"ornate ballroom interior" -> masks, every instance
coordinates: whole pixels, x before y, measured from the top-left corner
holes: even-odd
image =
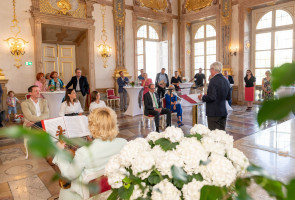
[[[8,91],[14,91],[15,95],[20,101],[24,101],[29,86],[33,85],[39,72],[46,74],[56,70],[65,84],[75,75],[75,68],[80,68],[88,80],[90,91],[99,91],[102,101],[107,99],[106,89],[114,89],[116,95],[118,90],[117,79],[121,70],[131,81],[135,81],[143,68],[154,82],[157,74],[164,67],[170,79],[174,74],[177,70],[181,77],[190,81],[201,67],[207,79],[210,75],[210,64],[219,60],[223,65],[223,71],[227,71],[234,79],[232,94],[233,110],[228,114],[226,132],[234,137],[234,146],[244,153],[252,163],[262,166],[268,172],[278,179],[284,182],[295,176],[295,121],[293,113],[281,121],[269,121],[260,127],[257,122],[257,116],[262,100],[262,80],[265,76],[265,72],[286,62],[295,62],[295,0],[289,0],[4,0],[0,4],[1,8],[0,55],[0,81],[3,91],[1,99],[1,110],[7,111],[6,97]],[[0,199],[58,199],[60,188],[57,181],[50,181],[56,170],[45,160],[31,156],[27,160],[23,141],[0,136]],[[152,130],[152,126],[143,126],[141,115],[131,116],[124,115],[116,106],[112,107],[118,115],[119,133],[118,137],[130,140],[141,137],[146,137]],[[253,110],[245,113],[246,107],[244,87],[244,79],[247,69],[255,73],[256,83]],[[193,124],[192,118],[193,110],[190,106],[183,108],[183,133],[188,133]],[[199,106],[198,123],[207,125],[205,106]],[[255,199],[271,199],[266,193],[254,187],[252,189]],[[177,118],[172,116],[172,123],[176,124]],[[18,114],[22,114],[20,107],[18,107]],[[7,127],[16,123],[6,123]]]

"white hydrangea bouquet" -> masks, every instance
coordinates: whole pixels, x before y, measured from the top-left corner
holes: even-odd
[[[205,185],[212,185],[220,187],[227,187],[231,185],[237,177],[243,175],[249,165],[249,161],[243,153],[237,149],[233,147],[233,137],[220,130],[211,131],[204,125],[197,124],[190,129],[190,134],[185,136],[180,128],[172,127],[168,127],[163,133],[152,132],[145,138],[138,138],[127,143],[118,155],[113,156],[105,168],[105,173],[112,188],[112,193],[107,200],[118,199],[127,199],[136,200],[141,199],[164,200],[176,200],[180,199],[191,200],[195,200],[200,199],[200,190]],[[178,178],[180,175],[185,177],[182,181]]]

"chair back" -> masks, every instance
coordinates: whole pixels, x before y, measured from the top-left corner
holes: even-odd
[[[106,90],[107,94],[107,97],[116,95],[114,93],[114,89],[108,89]]]
[[[26,101],[27,100],[30,98],[30,94],[26,94],[25,97]]]
[[[162,107],[165,108],[166,108],[166,99],[165,98],[166,97],[162,98]]]

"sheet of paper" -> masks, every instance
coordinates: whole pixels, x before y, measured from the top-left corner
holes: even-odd
[[[82,115],[80,116],[65,116],[64,119],[68,134],[68,137],[71,138],[76,138],[85,136],[90,135],[90,131],[88,129],[88,119],[86,116]]]
[[[58,138],[57,134],[56,136],[58,130],[58,126],[61,126],[64,131],[65,129],[64,135],[67,137],[69,137],[67,132],[65,123],[63,117],[60,117],[51,119],[45,120],[43,120],[43,123],[45,127],[44,127],[46,132],[50,134],[52,137],[53,141],[57,141]],[[57,138],[57,139],[53,139],[56,138]]]

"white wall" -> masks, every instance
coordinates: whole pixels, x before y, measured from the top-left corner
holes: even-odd
[[[29,42],[25,48],[26,53],[22,58],[22,62],[21,62],[23,66],[18,69],[14,66],[15,62],[9,50],[8,44],[4,40],[14,35],[10,31],[11,22],[13,15],[12,1],[6,1],[2,0],[0,3],[1,10],[0,15],[0,25],[1,29],[0,34],[0,61],[1,59],[0,69],[2,69],[5,76],[8,80],[7,87],[8,90],[12,90],[17,93],[26,93],[28,87],[32,85],[35,81],[34,44],[33,37],[31,31],[31,27],[29,22],[30,14],[31,13],[27,12],[30,8],[31,4],[31,0],[16,0],[16,9],[17,19],[19,22],[19,26],[21,29],[21,33],[17,36],[24,39]],[[25,66],[25,61],[29,61],[33,62],[33,66]]]
[[[238,14],[238,5],[234,5],[233,7],[232,5],[232,20],[231,37],[232,45],[238,47],[239,45],[239,31]],[[239,53],[235,56],[231,56],[231,64],[234,77],[234,80],[236,86],[238,84],[239,66]]]

